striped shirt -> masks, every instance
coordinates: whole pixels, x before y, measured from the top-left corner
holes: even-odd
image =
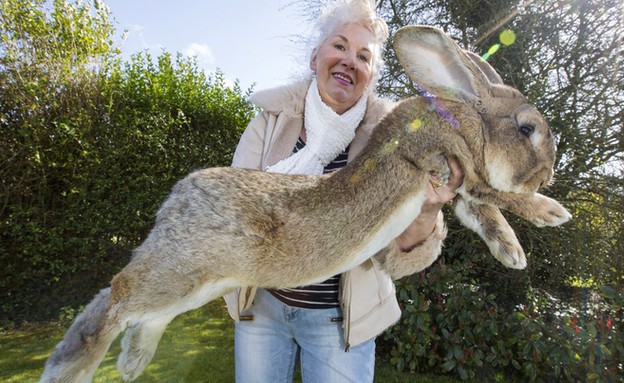
[[[339,298],[339,293],[340,275],[336,275],[323,282],[311,285],[301,287],[275,290],[267,290],[278,299],[289,306],[304,308],[321,309],[337,307],[340,305]],[[324,174],[330,173],[338,170],[347,165],[348,147],[324,168]],[[293,154],[296,153],[306,145],[300,137],[293,150]]]

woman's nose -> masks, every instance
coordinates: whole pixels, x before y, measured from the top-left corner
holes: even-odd
[[[342,60],[342,65],[350,69],[354,70],[355,68],[355,53],[351,52],[346,52]]]

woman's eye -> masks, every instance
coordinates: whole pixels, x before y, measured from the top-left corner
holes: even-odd
[[[334,47],[339,50],[344,51],[346,49],[344,45],[340,44],[335,44]]]
[[[368,63],[370,61],[368,56],[364,55],[359,55],[359,59],[364,62]]]

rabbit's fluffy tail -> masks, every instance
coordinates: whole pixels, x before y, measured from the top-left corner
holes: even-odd
[[[44,383],[61,382],[66,383],[91,382],[94,373],[107,351],[111,343],[122,330],[121,325],[115,321],[107,321],[111,289],[107,288],[100,291],[76,319],[61,342],[57,345],[54,351],[47,361],[40,382]]]

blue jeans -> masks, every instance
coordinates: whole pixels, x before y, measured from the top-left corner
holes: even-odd
[[[292,382],[296,360],[300,360],[303,383],[326,383],[351,382],[360,383],[373,382],[375,355],[375,340],[371,339],[346,351],[342,326],[342,314],[340,308],[322,309],[308,309],[292,307],[284,304],[264,289],[258,289],[253,305],[240,315],[253,315],[253,320],[242,320],[235,325],[235,370],[237,383],[271,383]]]

